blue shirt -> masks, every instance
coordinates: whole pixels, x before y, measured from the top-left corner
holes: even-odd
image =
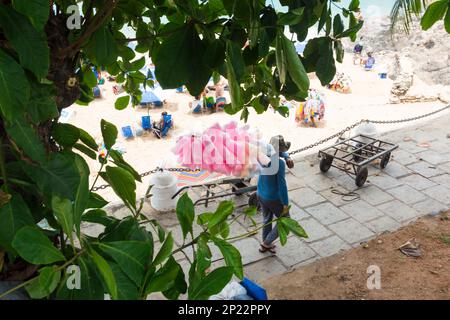
[[[279,166],[277,172],[271,175],[266,174],[262,174],[259,176],[257,190],[258,197],[262,198],[264,200],[280,200],[283,205],[289,205],[288,192],[285,176],[285,168],[286,164],[282,159],[278,157],[279,162]]]

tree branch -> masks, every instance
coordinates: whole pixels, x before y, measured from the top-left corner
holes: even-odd
[[[91,22],[86,28],[85,32],[73,43],[69,47],[65,48],[60,51],[59,56],[61,58],[72,55],[73,53],[78,51],[86,40],[96,31],[97,31],[107,18],[111,15],[119,0],[108,0],[105,4],[103,8],[97,13],[96,13]]]

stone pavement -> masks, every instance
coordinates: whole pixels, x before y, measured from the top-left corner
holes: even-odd
[[[393,151],[391,160],[385,169],[381,170],[378,165],[369,165],[369,177],[364,187],[358,189],[350,176],[334,167],[325,174],[321,173],[318,166],[319,160],[316,154],[298,159],[294,167],[287,175],[291,205],[291,217],[299,222],[309,235],[309,239],[299,239],[294,236],[290,236],[286,245],[282,247],[277,241],[277,255],[263,254],[258,251],[261,233],[231,242],[241,251],[246,276],[256,281],[288,271],[295,268],[354,247],[382,233],[393,231],[423,215],[435,214],[450,207],[450,140],[447,136],[449,130],[450,115],[446,114],[437,119],[419,126],[413,123],[411,127],[387,133],[382,136],[383,140],[399,144],[399,148]],[[158,214],[154,212],[150,214],[159,220],[162,225],[172,231],[177,245],[182,245],[181,231],[174,213]],[[231,226],[231,237],[245,233],[254,227],[250,221],[239,218]],[[351,201],[345,201],[342,196],[332,192],[332,188],[341,192],[355,191],[360,197]],[[215,267],[223,264],[220,254],[215,246],[211,245]],[[117,207],[111,210],[113,215],[120,216],[128,214],[126,208]],[[188,263],[184,255],[180,254],[176,257],[185,269],[188,270]],[[247,200],[246,196],[233,198],[237,203],[245,204]],[[198,208],[202,211],[213,211],[214,203],[211,208]],[[259,214],[256,219],[259,224],[262,218]],[[151,209],[146,205],[145,214]],[[155,251],[161,245],[157,243]],[[188,255],[193,252],[186,250]]]

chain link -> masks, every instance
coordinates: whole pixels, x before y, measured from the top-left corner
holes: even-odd
[[[152,170],[139,174],[140,177],[145,177],[149,175],[153,174],[159,171],[161,171],[161,172],[165,170],[171,172],[197,172],[201,170],[198,168],[194,169],[186,168],[165,168],[157,167]],[[92,187],[92,191],[96,191],[105,189],[111,186],[108,184],[104,184],[96,187]]]
[[[446,106],[441,108],[423,115],[418,116],[409,118],[392,120],[373,120],[363,119],[348,126],[342,130],[330,136],[320,140],[314,143],[288,153],[290,155],[298,154],[299,153],[318,146],[331,140],[335,138],[340,138],[345,133],[364,123],[385,124],[401,123],[406,122],[413,121],[428,117],[448,109],[450,108],[450,104]],[[171,172],[191,172],[189,171],[197,172],[201,170],[199,168],[195,169],[185,168],[165,168],[157,167],[154,169],[140,174],[140,177],[144,177],[156,173],[156,172],[165,170]],[[105,189],[111,185],[107,184],[104,184],[97,187],[93,187],[91,191],[95,191]]]

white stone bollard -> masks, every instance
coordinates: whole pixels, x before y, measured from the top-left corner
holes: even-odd
[[[176,209],[177,197],[173,200],[172,197],[178,190],[177,185],[177,180],[170,172],[166,171],[162,171],[155,173],[151,178],[149,183],[153,186],[151,190],[151,205],[154,209],[158,211],[165,212]]]

